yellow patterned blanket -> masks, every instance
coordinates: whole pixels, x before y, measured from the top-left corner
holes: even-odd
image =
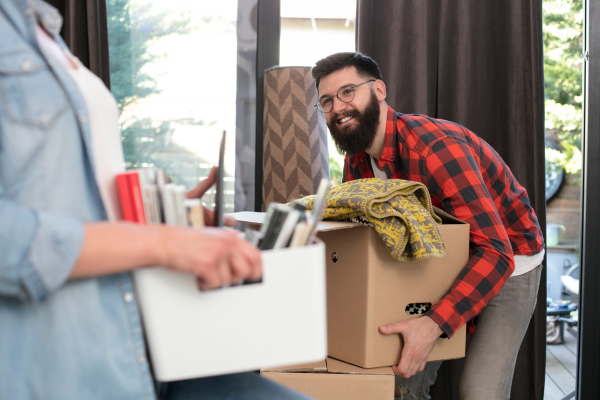
[[[349,181],[331,189],[327,196],[327,207],[323,215],[323,220],[344,220],[364,216],[375,228],[393,257],[400,261],[413,261],[430,258],[441,258],[445,257],[443,240],[437,225],[441,223],[441,219],[434,214],[429,193],[422,183],[398,179],[386,180],[374,178]],[[310,210],[316,197],[312,195],[295,201],[306,206]]]

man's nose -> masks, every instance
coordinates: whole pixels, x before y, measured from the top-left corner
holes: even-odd
[[[332,100],[333,102],[333,108],[332,110],[334,114],[339,114],[344,111],[348,108],[348,103],[343,102],[336,96],[334,96]]]

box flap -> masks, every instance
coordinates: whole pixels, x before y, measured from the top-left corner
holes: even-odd
[[[239,222],[247,223],[251,224],[260,225],[263,223],[267,213],[261,212],[250,212],[246,211],[244,212],[239,212],[228,214],[232,216]],[[365,227],[365,225],[350,222],[330,221],[323,221],[318,224],[316,231],[321,232],[352,228]]]
[[[299,364],[291,366],[263,369],[260,371],[265,372],[327,372],[327,367],[325,359],[314,363]]]
[[[432,206],[433,210],[436,215],[442,219],[442,223],[445,224],[465,224],[467,223],[453,216],[438,208],[434,206]]]
[[[374,368],[366,369],[350,364],[328,357],[327,360],[327,371],[330,373],[346,374],[371,375],[394,375],[393,371],[390,367]]]
[[[266,212],[258,212],[242,211],[244,212],[239,212],[228,214],[234,217],[238,222],[247,223],[253,225],[262,225],[266,216]],[[331,231],[343,229],[366,227],[366,225],[351,222],[331,221],[323,221],[318,224],[316,231],[321,232]],[[434,206],[433,207],[434,212],[442,219],[442,224],[465,224],[465,222],[453,216]]]

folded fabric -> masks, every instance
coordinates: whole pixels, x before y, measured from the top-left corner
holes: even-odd
[[[347,220],[363,216],[373,225],[389,251],[394,258],[400,261],[414,261],[430,258],[445,258],[445,247],[438,226],[442,221],[433,211],[431,200],[428,190],[422,183],[398,179],[388,180],[371,178],[350,181],[335,187],[330,190],[327,196],[327,207],[323,215],[323,220]],[[304,205],[310,210],[316,197],[312,195],[295,201]]]

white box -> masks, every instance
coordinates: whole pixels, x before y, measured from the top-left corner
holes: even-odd
[[[239,286],[209,291],[199,291],[194,276],[158,268],[148,268],[133,272],[134,283],[140,306],[155,377],[160,382],[226,374],[321,360],[327,356],[325,261],[325,246],[320,243],[304,247],[262,252],[263,268],[263,283]]]

